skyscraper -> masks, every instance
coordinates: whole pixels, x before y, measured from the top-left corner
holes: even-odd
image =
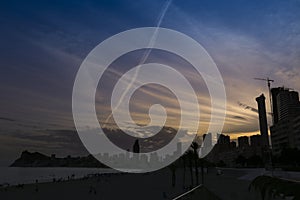
[[[230,136],[221,134],[218,134],[218,139],[217,144],[220,150],[223,151],[228,151],[230,148]]]
[[[273,124],[276,124],[278,121],[278,117],[277,102],[277,96],[279,93],[279,92],[284,90],[284,88],[283,87],[279,87],[277,88],[273,88],[271,89],[272,103],[273,119]]]
[[[298,93],[294,91],[284,90],[280,92],[279,92],[277,96],[277,105],[278,119],[279,121],[289,119],[287,118],[295,117],[299,111],[300,106],[299,105],[299,97]]]
[[[210,133],[206,134],[203,134],[203,146],[205,147],[209,147],[209,149],[212,145],[212,134]]]
[[[300,114],[300,107],[299,96],[298,92],[294,91],[290,91],[289,89],[282,87],[277,88],[272,88],[271,93],[272,91],[273,107],[273,119],[274,123],[272,127],[270,128],[271,132],[272,148],[274,154],[279,154],[283,148],[294,148],[296,147],[300,149],[300,142],[299,138],[300,128],[299,124]]]
[[[273,106],[273,118],[274,124],[278,123],[280,120],[284,120],[288,118],[294,117],[299,115],[300,111],[299,94],[295,91],[291,91],[287,88],[281,87],[277,87],[279,88],[272,88],[271,90]]]
[[[218,142],[216,143],[224,145],[229,145],[230,143],[230,136],[225,135],[221,134],[219,134],[218,137]]]
[[[240,136],[242,137],[238,137],[238,147],[241,148],[245,148],[249,147],[249,138],[246,136]]]
[[[266,114],[265,97],[263,94],[256,98],[256,100],[258,105],[259,119],[260,131],[262,138],[261,136],[262,141],[261,142],[263,147],[265,148],[269,148],[268,130],[268,127]]]
[[[210,133],[206,133],[208,134],[204,134],[203,137],[203,141],[201,149],[201,156],[203,157],[207,155],[212,149],[213,148],[212,141],[212,134]]]
[[[250,141],[251,147],[261,147],[262,143],[261,145],[262,140],[262,136],[260,135],[254,135],[250,136]]]

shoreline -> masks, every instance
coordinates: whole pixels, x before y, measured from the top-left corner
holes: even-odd
[[[120,173],[120,171],[108,168],[81,168],[59,167],[0,167],[0,185],[21,185],[35,183],[37,179],[41,183],[49,182],[53,182],[54,179],[59,180],[64,180],[77,179],[82,178],[86,176],[90,176],[94,174]]]
[[[195,176],[193,185],[190,176],[190,172],[187,168],[185,174],[182,168],[176,169],[176,183],[174,187],[172,185],[172,173],[170,169],[164,168],[165,169],[149,173],[139,174],[119,172],[117,173],[95,174],[84,176],[86,177],[44,183],[40,182],[16,186],[4,187],[0,188],[0,199],[39,199],[43,200],[78,199],[129,199],[133,200],[138,199],[148,200],[157,199],[171,199],[183,194],[196,186]],[[230,169],[222,168],[223,173],[218,175],[218,168],[209,168],[204,175],[204,189],[197,192],[197,195],[211,195],[225,200],[240,199],[250,200],[249,186],[256,177],[261,175],[261,169]],[[199,184],[201,184],[201,177],[199,177]]]
[[[172,175],[170,169],[164,169],[154,172],[142,174],[124,173],[104,174],[85,178],[59,182],[41,183],[36,183],[24,185],[22,187],[12,186],[7,188],[6,191],[2,187],[0,190],[0,198],[5,199],[27,199],[25,197],[32,199],[41,199],[45,200],[62,199],[131,199],[140,199],[146,200],[159,199],[171,199],[187,191],[196,186],[196,181],[192,186],[190,175],[187,169],[183,180],[183,171],[181,168],[176,170],[176,184],[173,188],[171,179]],[[204,196],[211,192],[213,196],[223,197],[220,199],[231,199],[232,193],[236,195],[244,196],[250,183],[248,180],[238,180],[238,177],[243,176],[245,172],[234,172],[226,171],[223,176],[218,176],[215,169],[209,169],[208,173],[205,175],[204,180],[205,192]],[[224,185],[238,188],[238,190],[227,190]],[[243,194],[239,192],[243,190]],[[201,178],[199,182],[201,185]]]

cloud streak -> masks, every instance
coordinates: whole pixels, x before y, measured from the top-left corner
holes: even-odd
[[[224,132],[236,137],[241,134],[256,134],[258,130],[257,106],[254,98],[268,91],[264,83],[256,82],[251,78],[259,76],[263,77],[268,76],[276,80],[274,86],[285,86],[300,91],[300,47],[299,4],[295,1],[267,1],[263,3],[258,1],[246,1],[242,3],[234,0],[232,4],[219,1],[166,1],[161,9],[161,1],[142,1],[133,2],[121,1],[114,5],[101,2],[91,2],[76,4],[66,7],[62,2],[55,11],[46,3],[8,5],[0,6],[0,14],[3,24],[0,40],[2,45],[0,57],[1,98],[0,103],[1,111],[7,115],[1,115],[1,145],[5,143],[22,148],[27,146],[48,146],[36,140],[25,140],[22,135],[17,135],[13,138],[6,134],[21,132],[30,137],[31,131],[56,142],[51,136],[36,132],[38,129],[45,130],[45,128],[66,129],[73,128],[71,104],[71,93],[74,79],[81,62],[91,49],[109,36],[128,29],[145,26],[150,26],[155,22],[159,28],[163,23],[164,27],[180,31],[190,36],[202,44],[215,61],[224,79],[227,95],[227,115],[224,128]],[[210,98],[205,85],[200,75],[196,75],[187,63],[154,51],[145,51],[137,62],[141,64],[147,61],[161,61],[179,70],[190,80],[197,93],[201,112],[201,128],[204,132],[210,118]],[[147,107],[157,100],[164,101],[169,112],[171,121],[176,122],[176,116],[180,113],[176,104],[176,100],[165,91],[158,88],[150,87],[140,89],[140,95],[150,97],[133,103],[133,111],[132,116],[140,123],[146,123],[148,115]],[[105,122],[110,111],[107,106],[105,97],[110,92],[102,91],[96,94],[96,107],[101,122]],[[109,85],[126,71],[125,62],[115,68],[109,68],[105,84]],[[135,82],[134,78],[126,83],[128,87]],[[188,98],[184,103],[189,105],[189,95],[181,91]],[[149,45],[156,40],[154,35]],[[237,101],[247,106],[238,106]],[[268,111],[270,102],[266,101]]]
[[[139,64],[140,65],[144,64],[148,58],[152,51],[153,45],[155,44],[159,28],[168,9],[172,2],[172,0],[168,0],[163,8],[160,16],[155,30],[149,42],[148,47],[150,49],[147,49],[140,61]],[[104,124],[107,124],[111,117],[113,112],[118,109],[125,97],[125,96],[132,87],[136,80],[138,76],[139,70],[139,68],[136,68],[133,76],[132,79],[124,91],[115,107],[110,115],[106,119]]]

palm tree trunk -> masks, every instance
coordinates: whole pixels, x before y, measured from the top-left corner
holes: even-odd
[[[201,183],[203,186],[204,182],[204,164],[202,158],[201,160]]]
[[[175,187],[176,183],[176,171],[174,168],[172,171],[172,187]]]
[[[183,188],[185,188],[185,182],[186,176],[185,178],[186,174],[186,158],[184,154],[183,159]]]
[[[193,177],[193,172],[192,159],[193,158],[189,157],[189,164],[191,179],[191,186],[194,186]]]
[[[196,181],[196,185],[199,185],[199,179],[198,164],[198,160],[197,151],[194,152],[195,156],[194,154],[195,169]]]

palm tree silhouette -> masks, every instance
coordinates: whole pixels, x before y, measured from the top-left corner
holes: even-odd
[[[189,169],[191,178],[191,184],[192,188],[194,186],[194,182],[193,179],[194,181],[193,168],[193,159],[194,155],[193,150],[189,149],[191,150],[189,150],[186,152],[186,156],[188,160]]]
[[[185,185],[186,173],[186,163],[187,157],[185,153],[181,158],[183,162],[183,189],[185,189]]]
[[[176,175],[177,163],[171,163],[173,164],[169,165],[169,169],[171,170],[172,176],[172,187],[175,187],[176,185]]]
[[[198,150],[200,147],[200,146],[197,142],[193,142],[191,145],[191,147],[193,150],[193,156],[195,169],[196,181],[196,185],[199,185],[199,179],[198,164],[199,157],[198,154]]]

